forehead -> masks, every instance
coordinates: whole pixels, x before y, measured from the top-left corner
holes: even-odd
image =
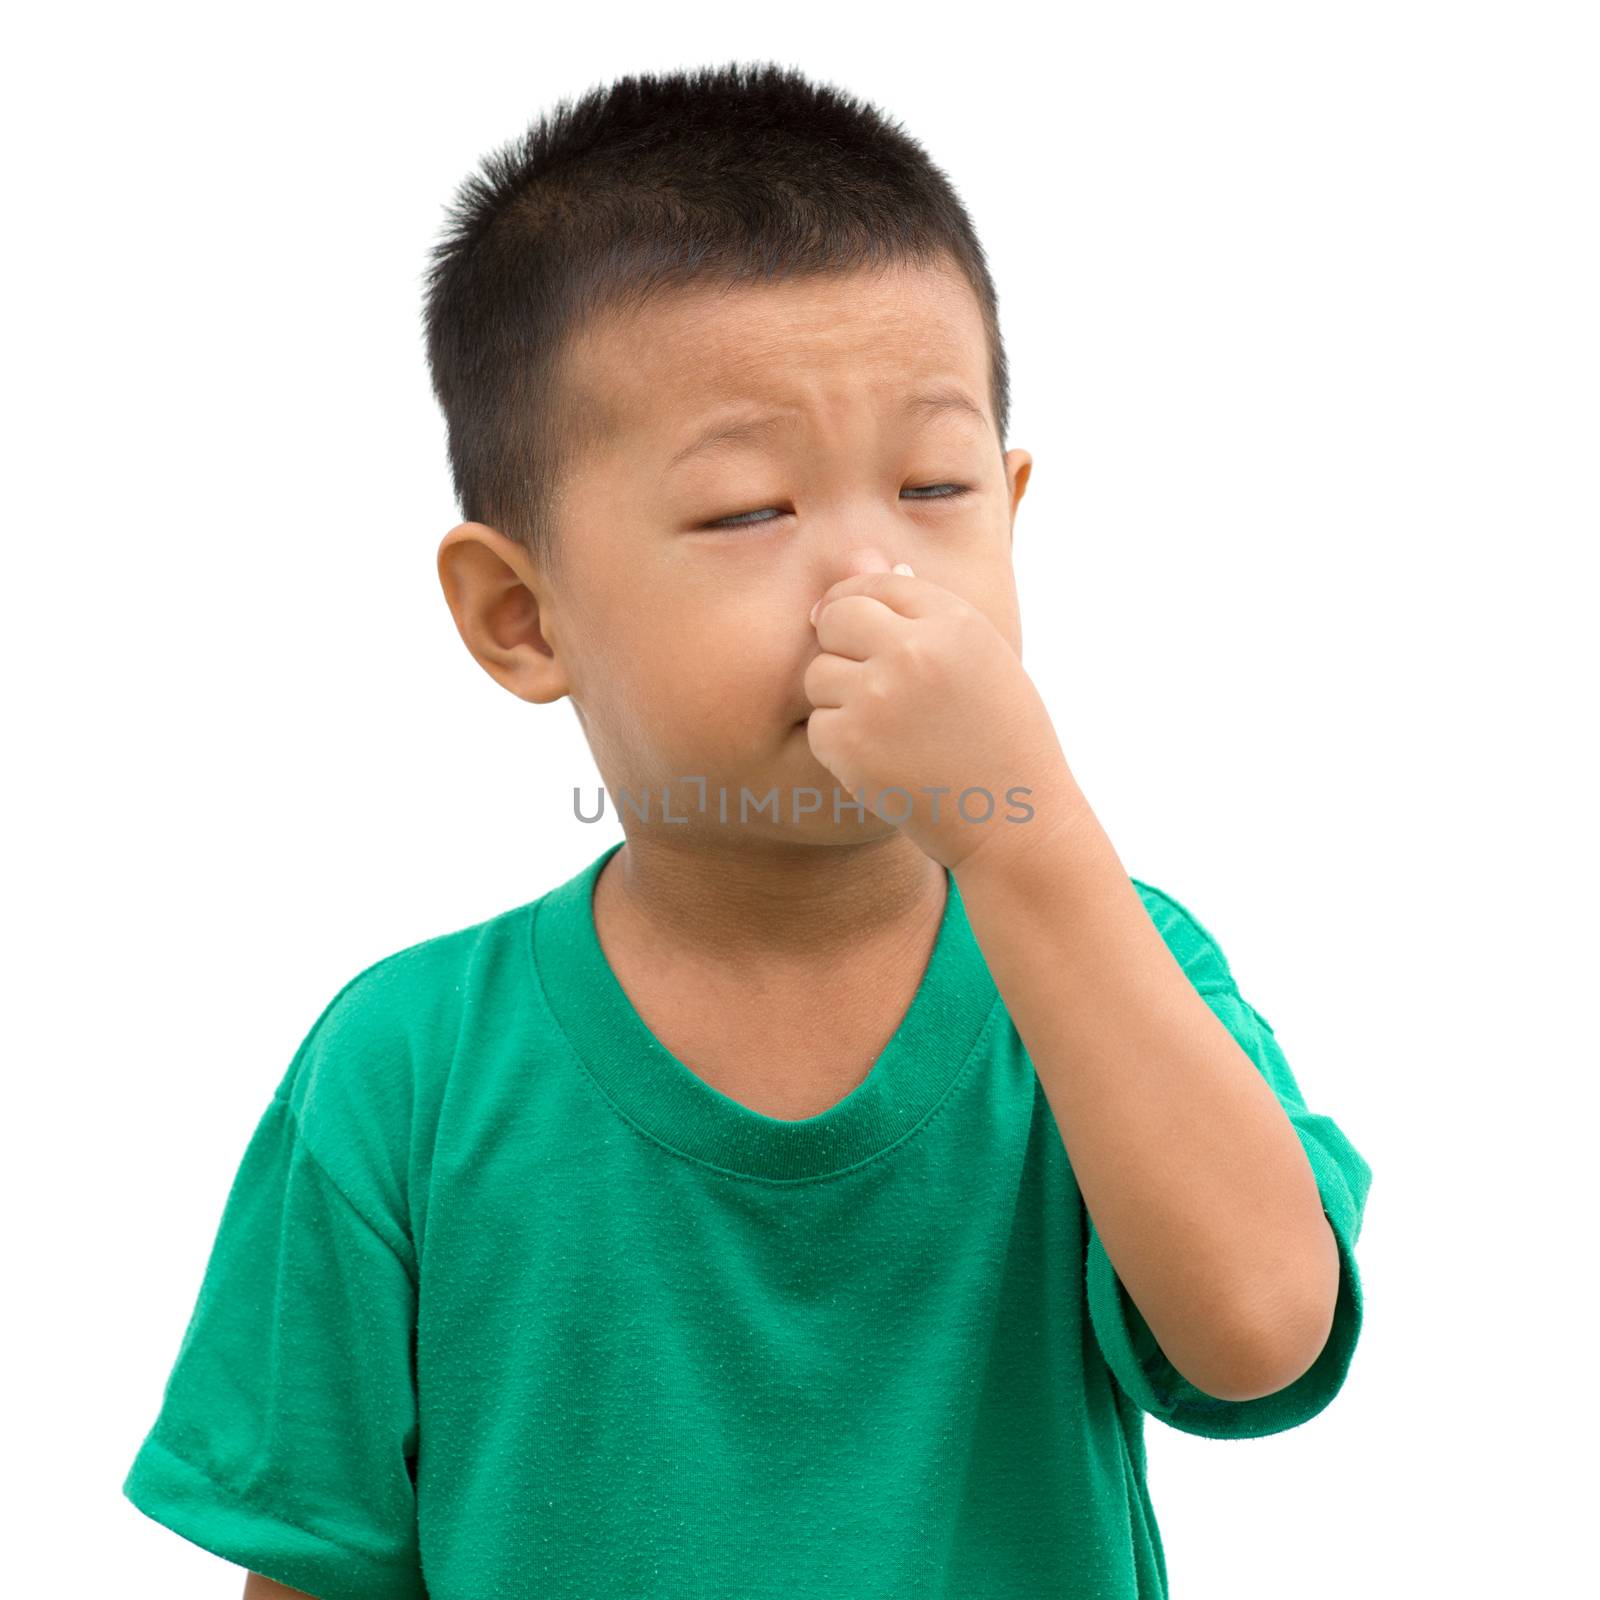
[[[588,410],[606,417],[606,434],[636,436],[640,429],[660,434],[732,403],[748,401],[822,407],[836,396],[869,394],[885,407],[898,403],[910,386],[937,379],[963,379],[977,401],[987,407],[989,354],[981,310],[969,284],[955,267],[896,265],[758,284],[692,285],[666,291],[635,312],[602,317],[579,332],[569,352],[568,371]]]

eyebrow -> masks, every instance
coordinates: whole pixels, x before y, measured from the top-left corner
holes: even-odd
[[[734,443],[759,439],[794,421],[797,414],[792,411],[780,411],[715,425],[692,440],[670,458],[663,473],[670,471],[686,459],[704,451]],[[899,414],[903,417],[919,414],[923,419],[946,412],[953,412],[969,416],[986,425],[988,418],[965,392],[956,387],[942,387],[909,397],[902,405]]]

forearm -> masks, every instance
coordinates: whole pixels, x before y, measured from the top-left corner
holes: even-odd
[[[1090,1215],[1116,1271],[1173,1365],[1195,1386],[1222,1399],[1248,1399],[1283,1387],[1311,1365],[1331,1328],[1338,1283],[1338,1254],[1308,1159],[1274,1091],[1179,967],[1070,773],[1054,779],[1055,804],[988,842],[954,870],[970,924],[1045,1092]]]
[[[252,1571],[247,1573],[243,1600],[316,1600],[304,1592]]]

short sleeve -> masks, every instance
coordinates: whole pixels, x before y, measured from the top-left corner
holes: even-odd
[[[425,1596],[417,1544],[414,1469],[417,1441],[414,1268],[336,1186],[301,1134],[285,1082],[257,1124],[228,1195],[198,1297],[154,1422],[123,1483],[123,1493],[143,1513],[222,1558],[325,1600],[394,1600]]]
[[[1086,1208],[1087,1294],[1091,1322],[1098,1345],[1119,1386],[1143,1410],[1180,1431],[1213,1438],[1259,1437],[1297,1427],[1323,1410],[1343,1385],[1362,1328],[1363,1298],[1355,1250],[1371,1180],[1369,1165],[1331,1117],[1309,1110],[1271,1026],[1241,995],[1218,949],[1203,961],[1193,959],[1164,925],[1170,944],[1190,974],[1207,979],[1195,986],[1270,1085],[1291,1122],[1310,1163],[1338,1250],[1340,1278],[1333,1324],[1323,1350],[1308,1371],[1284,1389],[1248,1401],[1228,1401],[1208,1395],[1186,1380],[1167,1358],[1115,1271]]]

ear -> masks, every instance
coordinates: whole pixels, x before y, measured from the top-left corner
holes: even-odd
[[[1007,477],[1012,537],[1014,543],[1014,526],[1017,510],[1030,478],[1032,461],[1030,453],[1021,449],[1013,449],[1005,454],[1004,461]]]
[[[548,636],[548,603],[541,605],[541,594],[548,596],[548,588],[523,547],[488,525],[469,521],[452,528],[443,538],[437,556],[438,577],[461,639],[482,668],[508,691],[531,703],[550,703],[567,695],[570,685],[553,643]]]

